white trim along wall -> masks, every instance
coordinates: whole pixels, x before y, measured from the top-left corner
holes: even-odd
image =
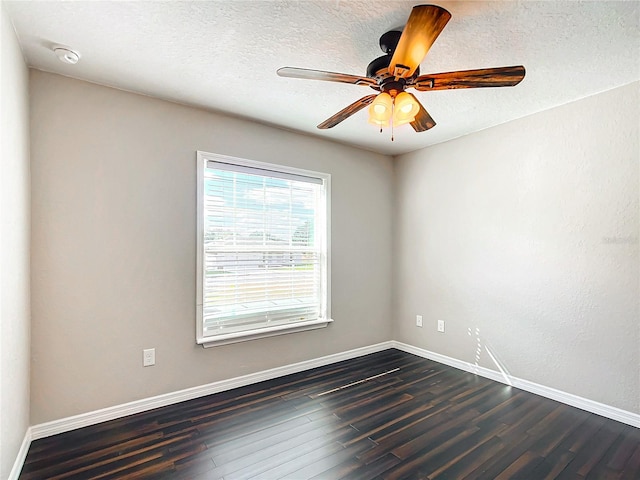
[[[26,433],[20,451],[8,480],[17,480],[31,441],[111,420],[196,398],[264,381],[393,348],[431,360],[536,394],[607,418],[640,428],[640,415],[575,395],[479,366],[397,341],[388,341],[339,353],[212,383],[131,402],[124,404],[32,426]]]

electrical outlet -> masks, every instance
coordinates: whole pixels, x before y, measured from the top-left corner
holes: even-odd
[[[437,323],[437,331],[443,333],[445,332],[445,324],[444,320],[438,320]]]
[[[416,326],[421,327],[423,326],[423,319],[422,315],[416,315]]]
[[[144,367],[151,366],[155,365],[155,348],[151,348],[153,349],[144,349],[143,352],[143,365]]]

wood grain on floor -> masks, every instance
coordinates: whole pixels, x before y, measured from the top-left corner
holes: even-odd
[[[587,412],[400,351],[393,349],[68,432],[32,442],[20,479],[226,479],[452,479],[616,479],[631,480],[640,478],[640,430]]]

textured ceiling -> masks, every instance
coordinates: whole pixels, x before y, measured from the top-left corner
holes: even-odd
[[[436,2],[452,13],[452,18],[421,65],[421,73],[427,73],[522,64],[528,71],[521,85],[510,88],[474,89],[415,93],[438,124],[431,130],[417,134],[407,125],[397,129],[392,143],[388,129],[382,134],[368,122],[365,109],[330,130],[317,130],[316,125],[358,98],[372,92],[368,87],[277,77],[278,67],[291,66],[364,75],[367,64],[382,53],[378,45],[380,34],[403,25],[416,1],[237,1],[153,2],[91,1],[66,2],[3,1],[14,24],[29,66],[115,87],[227,113],[387,154],[400,154],[496,125],[640,79],[640,2],[511,1]],[[83,55],[77,66],[59,62],[51,50],[53,44],[69,45]]]

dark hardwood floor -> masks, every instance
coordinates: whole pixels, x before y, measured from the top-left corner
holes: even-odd
[[[35,441],[29,451],[20,479],[95,479],[99,478],[210,479],[414,479],[640,479],[640,430],[608,419],[393,349],[363,357],[162,408]],[[354,382],[388,372],[364,382]]]

